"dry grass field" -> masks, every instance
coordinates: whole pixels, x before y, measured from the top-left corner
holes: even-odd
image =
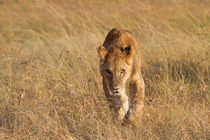
[[[0,139],[45,139],[92,140],[133,140],[150,139],[165,140],[181,139],[210,140],[210,135],[210,70],[210,0],[204,0],[80,0],[0,0]],[[137,38],[141,45],[144,58],[144,63],[142,69],[146,85],[146,97],[142,125],[136,128],[131,129],[113,123],[111,114],[103,92],[99,68],[99,61],[96,49],[103,42],[108,31],[114,27],[118,27],[130,30]]]

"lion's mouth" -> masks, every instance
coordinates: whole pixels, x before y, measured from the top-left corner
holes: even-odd
[[[112,92],[114,94],[120,94],[125,93],[125,90],[123,89],[113,89]]]
[[[119,89],[115,89],[111,91],[114,93],[119,93],[121,91]]]

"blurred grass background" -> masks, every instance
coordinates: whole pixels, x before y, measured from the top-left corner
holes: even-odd
[[[88,140],[103,139],[117,140],[122,139],[128,140],[151,139],[210,139],[209,112],[209,102],[210,34],[210,0],[107,0],[103,1],[93,0],[21,0],[0,0],[0,139],[84,139]],[[134,129],[131,129],[113,124],[111,115],[102,89],[101,78],[99,72],[98,58],[96,49],[104,40],[107,33],[114,27],[119,27],[132,31],[139,41],[141,45],[144,58],[144,63],[142,69],[146,85],[146,92],[145,105],[142,125]]]

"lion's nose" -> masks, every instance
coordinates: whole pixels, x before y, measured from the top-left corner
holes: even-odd
[[[113,89],[113,93],[119,93],[119,88],[115,88],[117,89]]]

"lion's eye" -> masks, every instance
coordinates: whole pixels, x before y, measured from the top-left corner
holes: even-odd
[[[125,70],[123,68],[120,73],[122,76],[125,72]]]
[[[108,69],[104,70],[110,75],[111,75],[111,71]]]

